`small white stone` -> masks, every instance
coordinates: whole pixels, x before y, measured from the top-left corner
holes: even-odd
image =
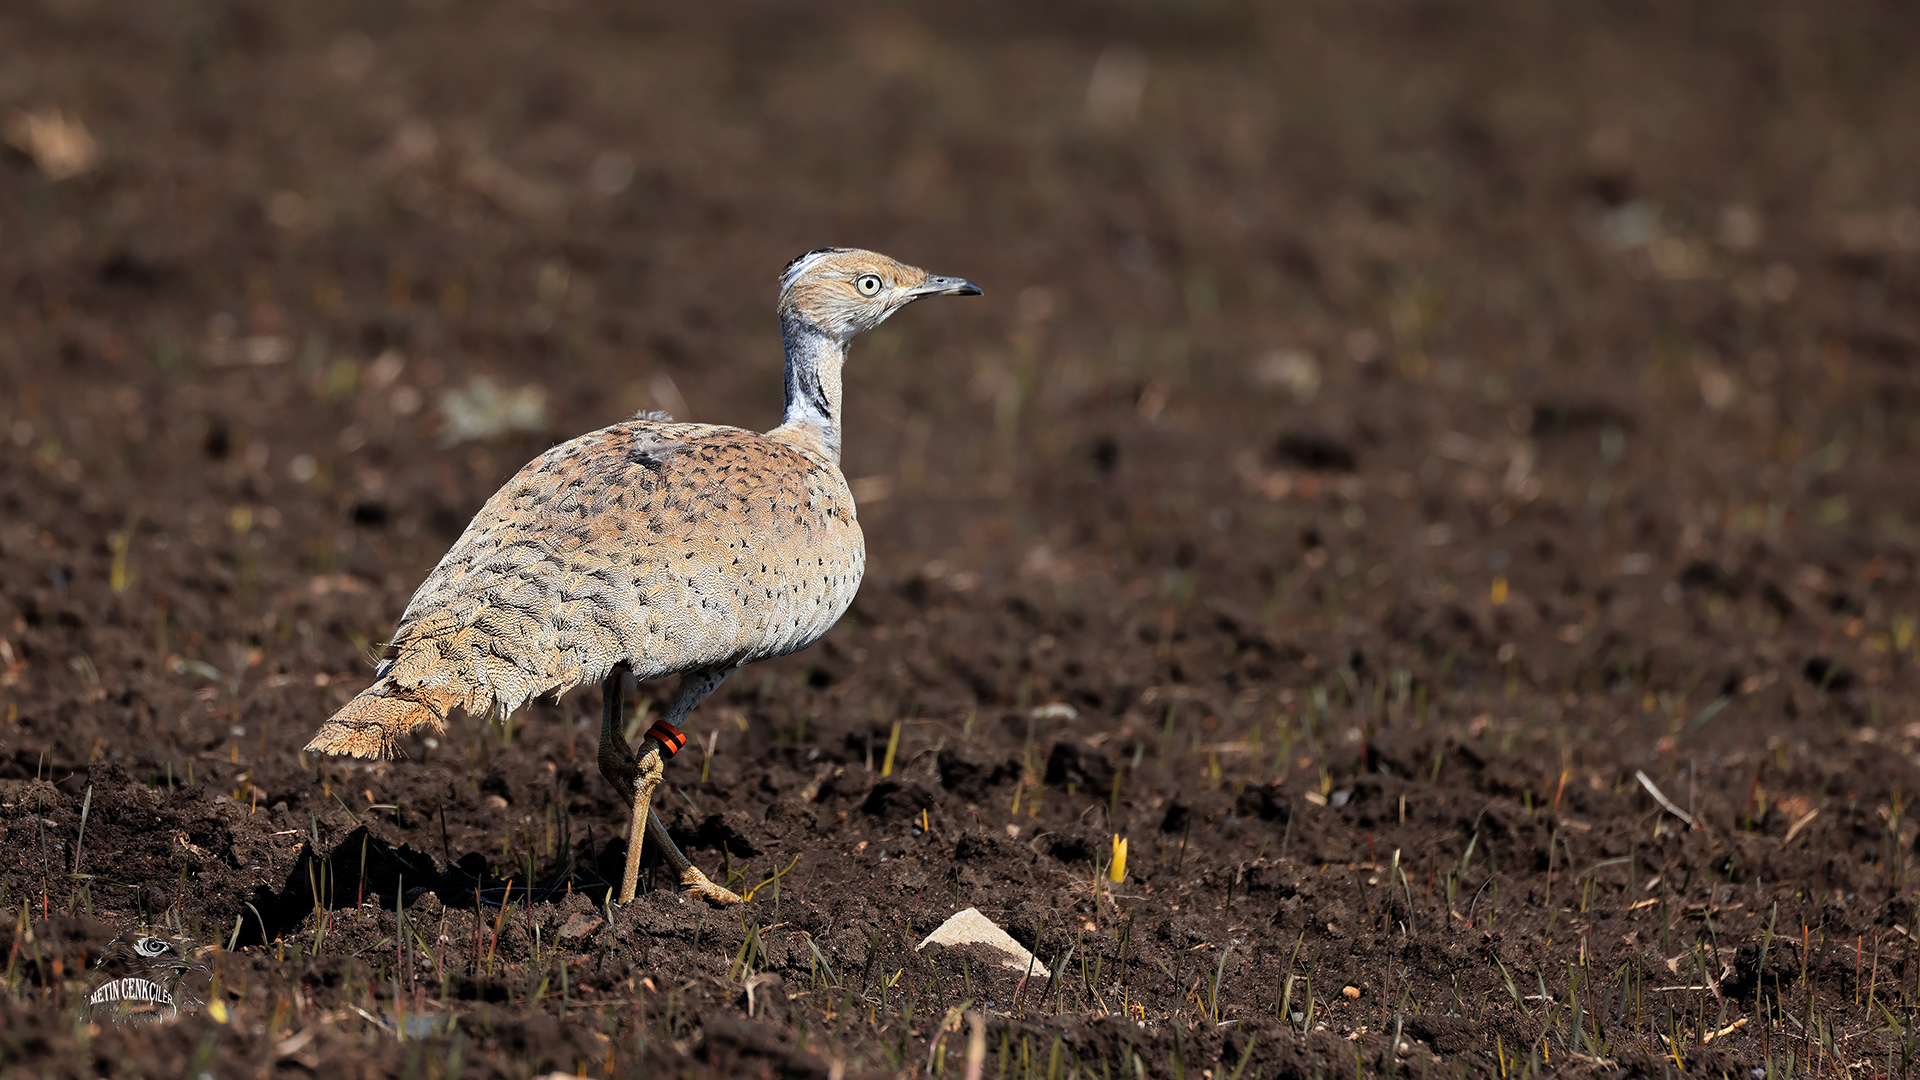
[[[1017,941],[975,908],[970,907],[957,912],[916,946],[916,951],[923,950],[930,944],[951,946],[972,944],[983,945],[1002,954],[1001,965],[1009,969],[1044,977],[1049,975],[1048,969]]]

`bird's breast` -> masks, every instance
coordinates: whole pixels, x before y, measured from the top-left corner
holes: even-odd
[[[849,608],[865,570],[864,540],[851,497],[836,469],[811,470],[800,485],[789,481],[770,489],[732,479],[722,487],[684,500],[687,512],[673,515],[677,535],[645,542],[650,572],[634,576],[631,601],[622,606],[646,619],[645,641],[633,658],[637,672],[647,667],[677,670],[688,666],[736,664],[797,651],[820,639]]]

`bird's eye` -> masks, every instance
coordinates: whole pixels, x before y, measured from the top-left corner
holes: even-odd
[[[868,274],[858,278],[855,284],[861,295],[870,297],[876,295],[880,290],[882,283],[878,275]]]

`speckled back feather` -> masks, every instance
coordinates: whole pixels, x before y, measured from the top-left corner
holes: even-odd
[[[480,716],[513,711],[533,697],[597,681],[624,659],[641,680],[691,668],[731,665],[802,649],[830,628],[850,603],[863,573],[865,552],[852,498],[836,465],[806,446],[732,427],[633,420],[576,438],[539,456],[493,496],[413,597],[371,685],[324,724],[308,749],[366,757],[389,756],[397,739],[422,725],[437,732],[453,705]]]

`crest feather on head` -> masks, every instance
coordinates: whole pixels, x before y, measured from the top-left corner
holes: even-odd
[[[779,276],[780,287],[783,291],[791,285],[794,279],[806,269],[818,261],[818,257],[838,253],[846,249],[834,247],[823,247],[808,251],[792,259],[783,268]]]

